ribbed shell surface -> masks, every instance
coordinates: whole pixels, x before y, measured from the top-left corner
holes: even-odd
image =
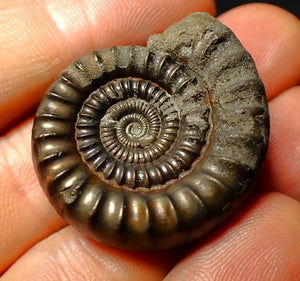
[[[112,246],[133,250],[152,250],[169,248],[193,241],[206,234],[232,214],[244,201],[266,154],[269,132],[269,117],[264,87],[257,73],[253,59],[230,30],[208,14],[196,13],[169,27],[163,33],[150,36],[147,47],[134,46],[120,46],[94,52],[76,61],[64,70],[46,92],[36,114],[32,135],[33,160],[42,187],[59,214],[73,226],[97,240]]]

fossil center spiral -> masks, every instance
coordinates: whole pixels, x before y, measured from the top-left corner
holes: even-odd
[[[156,110],[154,106],[139,98],[132,98],[127,100],[118,102],[109,109],[101,120],[100,125],[100,133],[101,139],[104,144],[115,135],[116,139],[125,147],[130,148],[143,148],[150,145],[155,142],[160,131],[160,113]]]
[[[116,79],[100,87],[89,95],[83,104],[77,119],[75,136],[78,150],[83,160],[93,173],[107,180],[114,180],[120,186],[124,185],[134,189],[138,187],[147,188],[164,184],[168,181],[175,178],[184,171],[188,170],[192,163],[199,155],[204,143],[207,129],[206,124],[201,130],[199,121],[203,117],[193,103],[189,105],[187,113],[181,112],[179,95],[174,96],[157,84],[148,80],[128,77]],[[189,116],[195,114],[195,119]]]

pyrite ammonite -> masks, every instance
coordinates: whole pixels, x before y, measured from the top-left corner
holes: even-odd
[[[59,214],[73,226],[97,240],[112,246],[134,250],[166,249],[190,242],[206,234],[232,214],[243,201],[249,192],[266,153],[269,133],[269,117],[265,91],[250,54],[245,50],[231,30],[206,13],[194,13],[169,27],[163,33],[151,36],[146,47],[132,45],[114,47],[94,52],[74,62],[62,72],[46,92],[36,114],[32,134],[33,160],[42,187]]]

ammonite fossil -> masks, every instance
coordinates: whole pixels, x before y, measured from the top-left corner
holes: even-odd
[[[32,136],[34,164],[42,187],[57,211],[64,219],[81,231],[99,241],[116,247],[134,250],[164,249],[190,242],[206,234],[232,214],[247,196],[266,153],[269,133],[269,117],[264,87],[257,73],[253,59],[240,43],[231,30],[206,13],[194,13],[166,29],[163,33],[150,36],[147,47],[135,46],[118,46],[94,52],[76,61],[64,70],[46,92],[36,114]]]

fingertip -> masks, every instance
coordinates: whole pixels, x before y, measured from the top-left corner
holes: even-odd
[[[139,280],[155,281],[162,280],[170,268],[163,260],[172,259],[172,256],[163,255],[149,258],[144,254],[131,254],[128,252],[115,249],[99,244],[92,243],[70,226],[62,229],[35,245],[5,272],[3,276],[3,280],[63,280],[112,280],[132,281]]]
[[[300,105],[300,86],[296,86],[284,92],[272,100],[269,105],[271,121],[271,127],[269,148],[265,163],[259,178],[259,185],[268,190],[278,191],[294,198],[300,201],[300,160]]]
[[[300,273],[300,245],[299,241],[300,229],[300,222],[298,214],[300,211],[300,206],[297,201],[278,193],[266,193],[266,194],[255,197],[250,204],[249,208],[243,210],[240,216],[234,218],[231,226],[221,233],[221,235],[216,235],[206,243],[202,243],[173,269],[164,280],[167,281],[183,281],[187,280],[191,281],[204,280],[227,281],[238,280],[287,280],[286,277],[289,276],[289,280],[298,277]]]
[[[152,34],[162,32],[165,28],[186,16],[187,14],[199,11],[207,12],[214,15],[216,10],[214,1],[208,0],[195,1],[191,0],[186,1],[178,0],[167,1],[165,0],[156,0],[150,1],[146,0],[136,1],[122,1],[117,0],[113,1],[103,1],[106,2],[115,2],[114,8],[109,10],[110,11],[110,15],[106,17],[107,22],[100,22],[101,18],[96,18],[93,14],[91,17],[95,19],[93,22],[93,36],[98,44],[97,48],[109,47],[113,45],[123,45],[130,44],[145,45],[147,38]],[[106,36],[103,36],[103,27],[107,28],[105,32]]]

